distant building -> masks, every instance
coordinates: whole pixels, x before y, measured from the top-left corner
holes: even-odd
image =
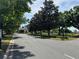
[[[28,27],[27,29],[28,25],[26,25],[24,26],[19,27],[19,32],[24,32],[24,33],[28,32]]]

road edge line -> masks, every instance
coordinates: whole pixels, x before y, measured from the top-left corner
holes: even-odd
[[[64,54],[65,56],[71,59],[75,59],[75,58],[67,54]]]

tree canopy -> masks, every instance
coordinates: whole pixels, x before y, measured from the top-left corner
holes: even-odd
[[[50,30],[52,29],[56,29],[54,28],[58,29],[59,33],[58,32],[59,36],[61,34],[64,36],[65,33],[70,31],[68,31],[68,27],[74,26],[75,27],[78,29],[79,29],[79,19],[78,21],[79,17],[79,6],[75,6],[68,11],[60,12],[58,10],[58,6],[55,6],[54,2],[51,0],[45,0],[44,5],[44,7],[41,7],[41,11],[37,11],[39,12],[35,14],[31,20],[29,26],[29,31],[33,32],[31,31],[35,32],[34,31],[36,32],[37,31],[47,30],[48,31],[48,35],[50,35]]]
[[[1,17],[3,21],[2,20],[3,24],[4,31],[10,33],[10,32],[14,32],[16,28],[17,29],[23,21],[26,21],[22,19],[24,12],[30,12],[31,10],[31,9],[28,4],[29,3],[33,4],[32,3],[33,0],[3,0],[5,1],[1,0],[0,1],[0,17]],[[0,20],[1,20],[1,19],[0,18]]]
[[[32,17],[29,27],[30,25],[30,29],[28,30],[35,31],[47,30],[48,32],[49,37],[51,35],[49,34],[51,29],[54,28],[56,28],[58,23],[58,17],[59,15],[58,10],[58,6],[56,6],[52,3],[54,2],[50,0],[49,1],[45,0],[44,5],[44,7],[42,7],[42,10],[35,14],[33,18]]]

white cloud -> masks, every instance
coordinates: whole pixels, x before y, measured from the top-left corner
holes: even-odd
[[[38,12],[38,10],[41,10],[40,6],[41,8],[43,5],[44,0],[36,0],[32,5],[28,5],[30,6],[32,11],[30,12],[32,13],[25,13],[24,16],[30,19],[31,19],[34,14]]]
[[[62,11],[68,10],[72,8],[73,6],[78,5],[79,5],[79,0],[54,0],[54,3],[59,6],[59,10]]]
[[[56,5],[59,5],[63,2],[68,0],[53,0]]]
[[[61,11],[68,10],[74,6],[77,5],[79,5],[79,0],[53,0],[55,5],[58,6],[59,6],[59,10]],[[31,5],[30,6],[32,10],[31,13],[25,13],[25,15],[27,18],[31,18],[34,14],[38,12],[38,10],[42,9],[41,8],[39,8],[43,6],[43,2],[46,0],[37,0]]]

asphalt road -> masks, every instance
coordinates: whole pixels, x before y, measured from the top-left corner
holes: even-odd
[[[14,44],[11,48],[9,52],[10,52],[8,56],[8,59],[79,59],[79,40],[65,41],[60,41],[49,39],[44,39],[36,38],[32,36],[30,36],[26,34],[21,34],[15,33],[14,36],[16,38],[12,39],[14,40]]]

